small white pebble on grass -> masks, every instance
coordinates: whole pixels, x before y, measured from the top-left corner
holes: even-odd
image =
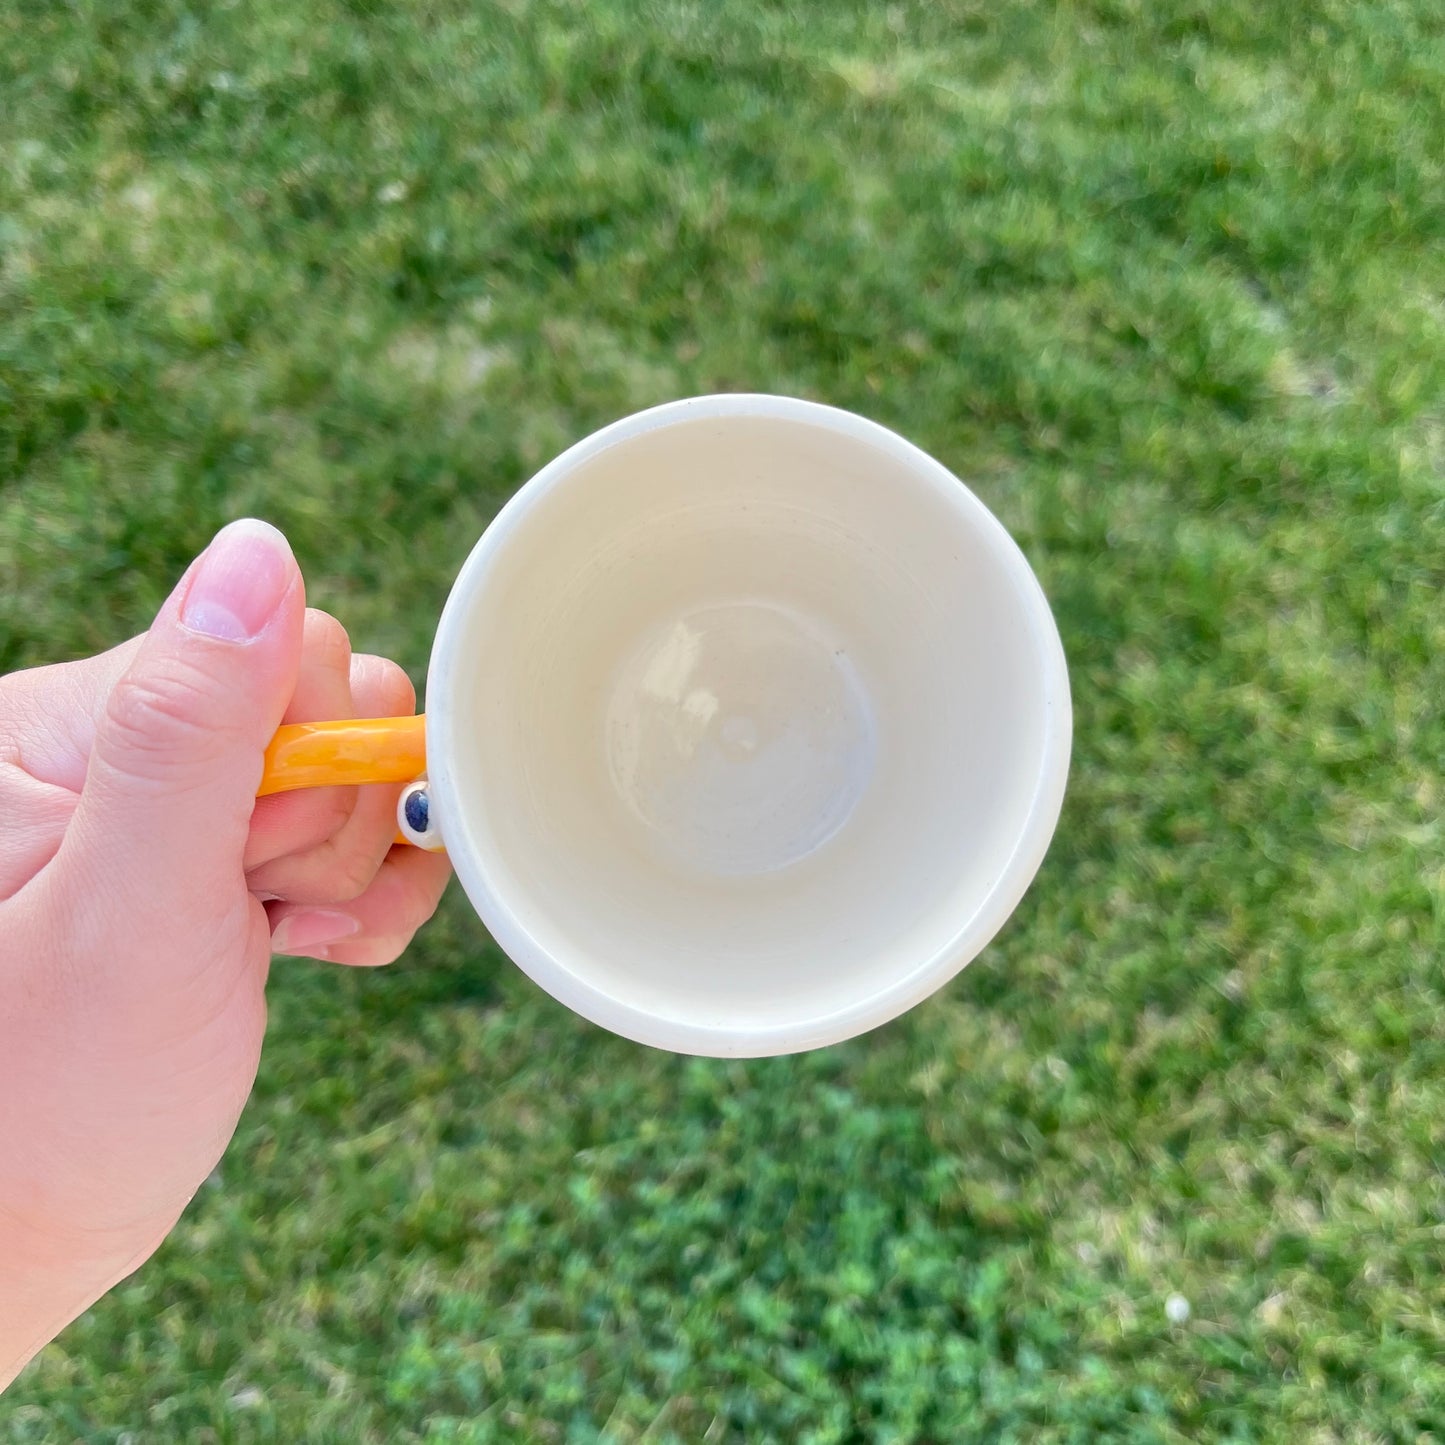
[[[1189,1301],[1182,1295],[1175,1293],[1169,1295],[1165,1302],[1165,1311],[1167,1319],[1173,1324],[1181,1325],[1187,1322],[1191,1315],[1191,1307]]]
[[[408,187],[405,181],[397,180],[385,185],[378,190],[376,198],[381,204],[394,204],[406,199],[408,192]]]
[[[259,1387],[252,1385],[248,1385],[239,1390],[230,1397],[229,1403],[232,1408],[239,1410],[251,1410],[263,1405],[265,1401],[265,1395]]]

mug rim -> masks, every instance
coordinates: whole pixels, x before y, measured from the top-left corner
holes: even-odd
[[[927,998],[982,952],[1015,910],[1043,862],[1061,812],[1072,746],[1072,709],[1066,660],[1056,623],[1041,585],[1015,539],[970,488],[931,455],[889,428],[855,413],[814,401],[762,393],[721,393],[671,401],[619,419],[573,444],[532,476],[501,508],[459,569],[438,624],[427,675],[426,724],[429,786],[436,824],[460,883],[482,921],[504,953],[549,995],[593,1023],[639,1043],[675,1052],[716,1057],[753,1057],[797,1052],[843,1041],[895,1019]],[[978,906],[938,951],[911,963],[868,998],[819,1016],[757,1026],[737,1027],[650,1013],[613,996],[564,966],[528,932],[507,903],[460,807],[455,774],[450,680],[458,664],[469,600],[529,513],[573,472],[605,451],[648,432],[692,421],[727,417],[778,419],[816,426],[880,449],[932,485],[994,552],[1024,609],[1043,672],[1044,742],[1038,775],[1016,844]]]

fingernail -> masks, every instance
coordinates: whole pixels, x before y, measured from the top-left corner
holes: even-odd
[[[277,924],[272,934],[272,951],[284,954],[316,949],[338,942],[360,931],[360,922],[353,916],[342,912],[322,909],[312,909],[288,915]]]
[[[291,550],[283,534],[266,522],[244,518],[225,527],[217,534],[200,560],[182,605],[181,622],[193,631],[218,641],[247,642],[261,633],[277,610],[292,580],[294,566]]]

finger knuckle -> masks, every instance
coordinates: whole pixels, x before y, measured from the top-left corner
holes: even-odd
[[[358,850],[344,850],[339,853],[328,880],[329,889],[334,892],[336,902],[352,902],[367,891],[375,877],[378,867],[376,860]]]
[[[338,834],[349,822],[355,810],[355,798],[350,789],[327,789],[328,797],[317,801],[318,815],[314,830],[322,837],[331,838]]]
[[[392,659],[372,654],[359,654],[352,659],[353,689],[363,688],[394,716],[415,712],[416,700],[415,686],[406,671]]]
[[[294,841],[290,852],[301,853],[310,848],[327,844],[338,838],[351,820],[356,806],[355,788],[329,787],[298,791],[286,796],[291,805],[285,816],[286,835]]]
[[[306,649],[316,658],[326,664],[344,668],[350,665],[351,647],[349,636],[344,626],[332,615],[321,610],[308,608],[306,612],[304,637]]]
[[[228,741],[234,729],[225,712],[213,705],[206,675],[191,664],[176,659],[165,668],[122,678],[112,691],[106,705],[105,722],[96,744],[107,751],[112,765],[148,773],[169,773],[199,757],[210,758]]]
[[[391,659],[382,658],[382,673],[386,690],[394,699],[393,705],[398,712],[413,712],[416,704],[416,694],[414,684],[404,668]]]

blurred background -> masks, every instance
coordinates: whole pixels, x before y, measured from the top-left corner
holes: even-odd
[[[432,629],[456,568],[505,497],[564,446],[627,411],[700,391],[760,388],[827,400],[895,426],[969,481],[1021,542],[1055,605],[1077,705],[1074,781],[1050,859],[1010,927],[943,995],[875,1035],[807,1057],[740,1064],[670,1058],[604,1035],[541,995],[494,948],[458,892],[396,967],[372,974],[280,961],[259,1089],[225,1161],[159,1257],[50,1347],[0,1405],[0,1441],[1059,1442],[1445,1441],[1445,1004],[1441,756],[1445,756],[1445,29],[1435,0],[1037,0],[791,0],[229,0],[0,0],[0,664],[9,669],[99,650],[142,628],[185,564],[228,517],[259,513],[289,532],[317,604],[423,681]]]

